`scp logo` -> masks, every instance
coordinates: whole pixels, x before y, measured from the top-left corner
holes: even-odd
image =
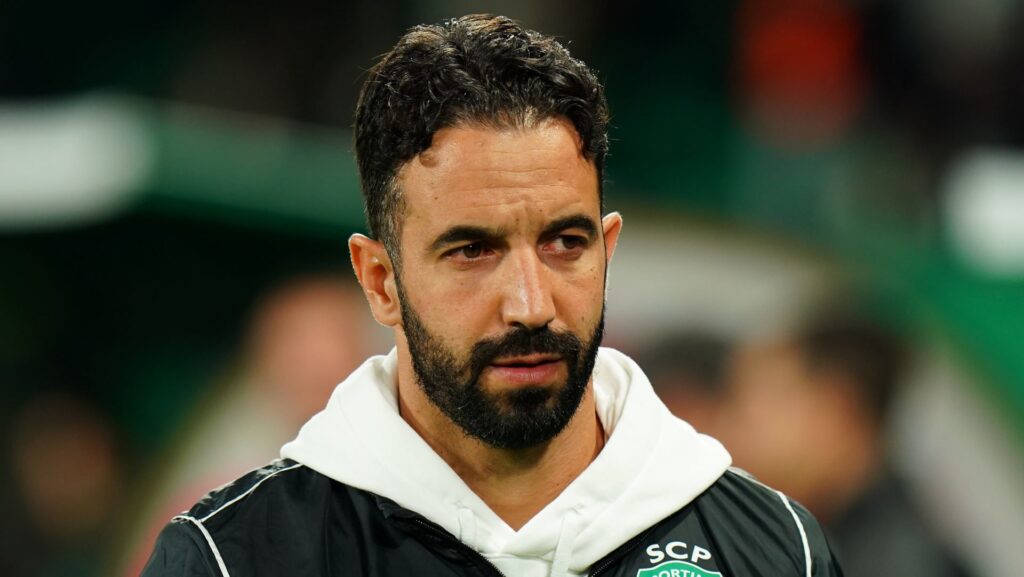
[[[655,564],[659,563],[667,558],[684,561],[688,560],[694,563],[698,563],[702,560],[711,559],[710,551],[694,544],[691,550],[686,542],[674,541],[667,544],[662,548],[660,544],[656,543],[647,547],[646,552],[650,558],[650,563]]]
[[[672,541],[663,547],[658,543],[647,546],[646,552],[653,567],[642,569],[637,572],[637,577],[722,577],[721,573],[700,567],[695,563],[712,558],[708,549],[695,545],[691,547],[686,543],[679,541]]]

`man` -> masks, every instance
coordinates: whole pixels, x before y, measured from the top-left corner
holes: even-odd
[[[886,450],[889,409],[901,383],[906,362],[904,347],[896,335],[873,323],[844,314],[827,314],[808,323],[790,335],[741,347],[736,353],[723,404],[723,422],[734,424],[721,431],[739,465],[803,502],[825,526],[847,576],[858,577],[885,573],[904,577],[931,576],[957,577],[968,573],[919,512],[909,487],[891,467]]]
[[[144,575],[612,575],[686,577],[717,575],[838,575],[829,551],[813,518],[783,496],[727,469],[731,459],[721,445],[670,415],[637,365],[616,350],[600,349],[606,274],[623,222],[617,213],[601,216],[601,178],[607,146],[607,111],[602,88],[591,71],[553,40],[500,17],[470,16],[411,29],[369,73],[356,111],[355,142],[371,235],[351,237],[349,245],[355,271],[377,321],[394,329],[396,348],[387,356],[371,358],[337,388],[327,406],[282,451],[283,459],[211,494],[165,529]]]

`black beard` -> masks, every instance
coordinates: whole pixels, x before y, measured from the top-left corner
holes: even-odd
[[[479,341],[473,347],[468,359],[462,362],[436,337],[430,334],[420,318],[408,303],[400,283],[397,283],[404,330],[418,384],[433,404],[468,435],[496,448],[507,449],[521,449],[536,446],[551,440],[563,431],[580,406],[593,370],[604,327],[604,311],[590,339],[586,343],[570,332],[553,331],[547,327],[534,330],[519,327],[498,338]],[[480,383],[480,375],[495,360],[502,357],[523,356],[538,353],[560,355],[568,370],[568,377],[564,385],[522,387],[495,395],[484,391]]]

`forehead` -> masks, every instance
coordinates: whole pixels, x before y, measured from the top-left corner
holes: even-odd
[[[558,218],[565,210],[598,215],[600,207],[596,167],[582,155],[580,139],[571,124],[565,119],[549,119],[527,128],[496,128],[478,125],[463,125],[439,130],[434,136],[432,146],[404,165],[397,176],[405,203],[405,225],[430,224],[441,226],[454,220],[486,221],[518,214]]]

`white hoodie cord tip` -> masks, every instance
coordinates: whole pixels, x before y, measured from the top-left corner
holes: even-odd
[[[569,564],[571,560],[576,538],[579,532],[578,522],[578,516],[575,510],[570,510],[563,519],[558,539],[556,545],[550,573],[551,577],[569,577]]]

